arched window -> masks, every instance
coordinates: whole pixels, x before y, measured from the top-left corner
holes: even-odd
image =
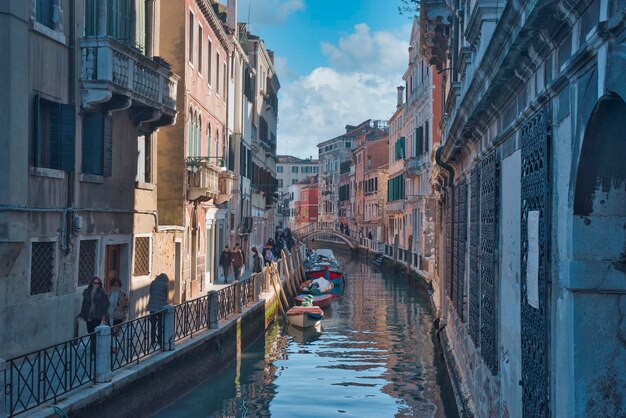
[[[200,114],[198,117],[197,132],[197,134],[195,148],[196,156],[202,156],[201,144],[202,132],[202,119]]]
[[[207,143],[206,147],[207,151],[207,157],[210,157],[211,155],[211,145],[212,147],[211,138],[211,130],[212,128],[210,123],[209,122],[207,129]]]
[[[192,145],[194,128],[193,125],[193,111],[190,107],[188,114],[188,122],[187,143],[187,156],[192,156]]]
[[[216,130],[216,134],[215,139],[216,140],[215,145],[215,156],[218,157],[219,157],[219,138],[220,138],[219,134],[219,130]]]

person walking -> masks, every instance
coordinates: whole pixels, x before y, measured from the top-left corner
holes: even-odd
[[[265,244],[263,254],[265,263],[270,263],[270,264],[275,260],[273,251],[270,243],[269,241]]]
[[[163,309],[168,303],[168,289],[169,277],[164,273],[157,275],[150,285],[149,294],[149,299],[147,309],[150,313],[151,333],[151,346],[158,342],[159,346],[162,346],[163,342],[162,328],[163,324]]]
[[[252,250],[253,256],[253,267],[252,272],[255,273],[260,273],[262,272],[263,264],[263,259],[259,253],[256,247],[252,247],[251,252]]]
[[[127,319],[129,310],[129,302],[127,294],[122,288],[121,280],[117,278],[113,278],[110,282],[110,291],[108,297],[109,301],[108,314],[109,325],[113,328],[111,329],[112,339],[112,343],[111,352],[117,352],[117,346],[118,342],[117,337],[119,330],[118,325],[125,321]]]
[[[234,248],[232,252],[232,263],[234,271],[235,280],[240,280],[242,274],[244,263],[244,258],[239,243],[237,243]]]
[[[127,319],[129,311],[129,300],[127,294],[122,288],[121,280],[117,278],[113,278],[110,282],[110,287],[111,289],[108,296],[109,303],[108,310],[108,315],[109,323],[112,327],[118,325]]]
[[[220,260],[219,263],[222,268],[224,277],[224,283],[228,283],[228,279],[230,268],[232,261],[232,253],[228,245],[226,245],[220,256]]]
[[[96,276],[94,276],[88,286],[83,292],[83,298],[80,312],[78,317],[86,322],[87,330],[89,334],[94,333],[95,329],[98,325],[107,323],[107,314],[109,302],[106,294],[102,287],[102,282],[100,278]],[[91,352],[95,354],[95,337],[91,335]]]

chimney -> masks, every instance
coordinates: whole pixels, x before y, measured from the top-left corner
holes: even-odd
[[[237,34],[237,0],[227,0],[227,26],[234,30]]]
[[[403,92],[405,88],[404,86],[398,86],[397,89],[397,107],[399,107],[403,105],[403,99],[404,95]]]

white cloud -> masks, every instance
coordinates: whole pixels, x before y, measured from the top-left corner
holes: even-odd
[[[327,56],[330,66],[316,68],[309,74],[284,83],[280,93],[278,143],[278,153],[303,157],[318,156],[317,143],[343,134],[346,124],[356,124],[368,119],[388,119],[395,110],[396,100],[396,87],[402,83],[402,75],[407,66],[408,54],[408,41],[404,41],[402,37],[408,39],[410,28],[403,34],[388,32],[372,32],[366,24],[355,25],[352,33],[339,39],[337,45],[326,43],[321,44],[322,52]]]
[[[304,0],[242,0],[237,4],[238,14],[238,20],[242,22],[248,22],[249,19],[252,28],[256,25],[276,25],[281,23],[287,19],[290,15],[305,8],[305,4]]]

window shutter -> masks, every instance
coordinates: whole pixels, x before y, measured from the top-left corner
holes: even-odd
[[[41,103],[40,96],[35,94],[34,99],[34,131],[33,135],[34,145],[34,166],[40,166],[41,164],[40,158],[41,154],[41,137],[41,108],[40,110]]]
[[[83,118],[82,143],[82,172],[92,174],[102,175],[102,169],[103,151],[102,146],[103,124],[103,118],[101,114],[97,113],[84,113]]]
[[[235,167],[234,168],[235,160],[235,142],[232,135],[228,136],[229,141],[229,145],[228,168],[230,171],[234,171]]]
[[[75,171],[75,121],[76,117],[75,113],[75,109],[73,105],[65,104],[59,104],[59,111],[60,133],[60,145],[59,150],[60,156],[59,163],[62,170],[69,172]]]
[[[106,178],[112,176],[112,141],[113,127],[112,118],[108,115],[104,117],[103,142],[103,174]]]
[[[417,128],[417,140],[416,138],[417,146],[417,153],[416,157],[422,155],[423,151],[423,142],[424,130],[423,126],[421,126]]]
[[[429,151],[429,145],[430,140],[429,135],[430,134],[429,129],[429,121],[427,120],[425,121],[424,130],[424,140],[425,138],[424,145],[424,150],[427,154]]]
[[[61,164],[61,114],[61,104],[57,103],[51,103],[51,105],[47,106],[49,110],[50,124],[50,132],[48,136],[50,144],[49,148],[50,150],[50,161],[44,164],[46,167],[54,169],[62,169]]]

